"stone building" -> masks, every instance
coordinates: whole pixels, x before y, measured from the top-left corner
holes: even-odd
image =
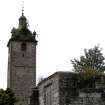
[[[70,103],[70,97],[76,97],[77,95],[77,85],[75,81],[77,81],[77,77],[78,77],[76,73],[66,72],[57,72],[47,78],[43,80],[38,84],[39,94],[39,105],[65,105],[65,103]]]
[[[77,73],[69,72],[57,72],[55,73],[47,78],[46,78],[43,80],[38,84],[39,94],[39,105],[105,105],[105,76],[102,76],[98,78],[95,78],[95,81],[91,84],[93,84],[92,87],[90,82],[87,86],[85,83],[82,85],[79,80],[79,75]]]
[[[7,46],[8,46],[8,78],[7,87],[12,89],[15,93],[16,96],[19,101],[19,103],[24,105],[28,105],[29,94],[31,94],[31,88],[36,86],[36,49],[37,42],[35,38],[36,34],[36,32],[33,32],[33,33],[28,29],[28,25],[27,20],[23,13],[22,12],[22,16],[19,19],[19,25],[17,29],[15,28],[13,28],[11,32],[12,34]]]
[[[37,42],[36,38],[36,34],[35,30],[33,33],[28,29],[28,25],[27,20],[23,13],[22,12],[22,16],[19,19],[19,24],[18,28],[13,28],[11,34],[12,32],[12,34],[7,46],[8,46],[8,80],[7,84],[8,88],[10,88],[15,92],[16,98],[20,101],[16,104],[21,105],[19,104],[24,105],[105,105],[105,76],[101,76],[97,78],[93,79],[95,80],[90,82],[88,81],[84,81],[84,83],[81,82],[79,78],[79,74],[72,72],[57,72],[44,79],[36,86],[36,48]]]

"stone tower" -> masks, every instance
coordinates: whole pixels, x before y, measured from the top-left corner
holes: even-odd
[[[7,87],[12,89],[14,91],[17,98],[21,104],[26,105],[28,104],[29,95],[32,87],[36,85],[36,48],[37,42],[36,38],[36,34],[35,30],[33,33],[28,29],[28,25],[27,20],[23,13],[22,12],[22,16],[19,19],[19,25],[17,29],[15,28],[13,28],[11,32],[12,34],[7,46],[8,46],[8,78]]]

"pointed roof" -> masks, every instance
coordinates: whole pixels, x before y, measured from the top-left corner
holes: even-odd
[[[9,45],[10,41],[24,41],[33,42],[37,43],[36,37],[36,33],[34,30],[33,34],[28,28],[28,24],[27,19],[24,15],[23,10],[22,8],[22,14],[19,19],[19,24],[17,29],[15,28],[13,28],[11,32],[12,34],[7,46]]]
[[[28,27],[27,23],[28,25],[27,19],[24,15],[24,9],[23,8],[25,7],[22,7],[22,14],[19,19],[19,27],[17,28],[21,28],[19,29],[26,27],[27,28]]]

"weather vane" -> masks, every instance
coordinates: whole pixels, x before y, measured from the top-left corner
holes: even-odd
[[[24,14],[24,0],[22,3],[22,17]]]

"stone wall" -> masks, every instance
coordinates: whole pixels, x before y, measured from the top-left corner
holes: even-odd
[[[38,86],[39,90],[39,105],[59,105],[59,84],[58,86],[59,82],[59,76],[55,74],[56,75],[53,75],[45,79],[40,83],[39,84]]]
[[[82,87],[79,79],[79,75],[77,73],[69,72],[57,72],[55,73],[47,78],[46,78],[38,85],[39,89],[39,105],[105,105],[105,76],[101,76],[95,79],[93,83],[90,83],[91,81],[87,84],[87,82],[85,87],[82,83]],[[91,85],[92,84],[94,85]]]
[[[61,72],[63,73],[59,73],[59,79],[60,77],[59,82],[59,88],[60,92],[59,90],[60,98],[60,105],[62,105],[69,104],[71,101],[72,96],[74,98],[76,98],[78,95],[78,83],[77,85],[78,81],[78,75],[76,73],[66,72]]]
[[[14,90],[16,96],[19,101],[20,102],[26,105],[28,104],[28,100],[32,85],[35,85],[36,81],[36,44],[32,42],[24,42],[26,45],[26,49],[24,50],[21,49],[21,46],[23,42],[21,42],[11,41],[9,45],[9,52],[8,69],[8,87],[12,89],[13,89],[13,92]]]
[[[105,105],[105,99],[103,98],[102,97],[102,93],[98,92],[91,93],[93,92],[89,93],[84,93],[86,92],[82,93],[84,92],[80,92],[78,97],[76,99],[72,99],[71,103],[66,105]]]

